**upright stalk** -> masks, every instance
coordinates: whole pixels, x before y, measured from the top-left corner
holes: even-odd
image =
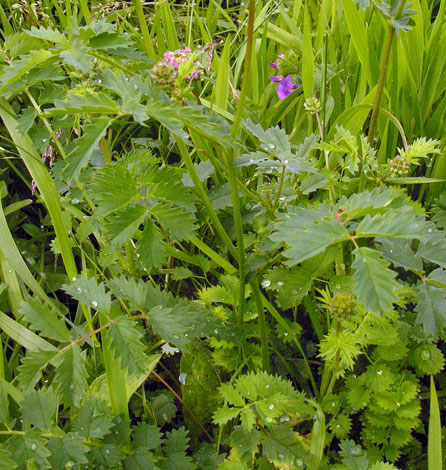
[[[157,58],[156,54],[153,47],[152,42],[143,10],[141,0],[133,0],[142,36],[143,36],[144,47],[147,54],[150,59],[156,60]]]
[[[238,317],[241,324],[243,322],[243,318],[245,302],[245,286],[246,282],[245,263],[245,252],[243,227],[241,215],[240,201],[238,193],[238,188],[236,171],[232,164],[234,155],[230,154],[227,162],[228,175],[230,184],[233,208],[234,225],[236,236],[237,244],[239,276],[239,287]],[[231,129],[231,135],[234,139],[239,131],[241,119],[243,112],[250,78],[253,42],[254,23],[255,15],[255,0],[249,0],[249,8],[247,28],[246,54],[244,64],[244,70],[241,90],[233,123]]]
[[[372,146],[375,135],[377,126],[377,122],[381,101],[385,83],[388,66],[392,44],[395,32],[395,28],[390,20],[387,20],[387,36],[380,69],[380,75],[378,81],[376,94],[374,102],[368,136],[368,142]],[[401,0],[401,2],[397,13],[395,17],[397,19],[399,18],[404,7],[406,0]]]

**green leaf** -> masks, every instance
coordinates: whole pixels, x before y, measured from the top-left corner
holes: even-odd
[[[160,306],[158,306],[151,309],[148,313],[149,322],[153,329],[154,333],[160,336],[164,340],[174,345],[183,350],[187,350],[187,345],[190,341],[189,336],[185,334],[188,333],[190,327],[188,323],[185,323],[185,319],[181,313],[183,313],[172,308],[167,308]],[[185,311],[184,315],[188,315]]]
[[[430,413],[429,420],[428,443],[428,469],[431,470],[442,469],[442,439],[440,411],[434,379],[431,374],[430,383]]]
[[[168,470],[177,470],[181,468],[185,470],[196,470],[196,465],[192,463],[192,458],[187,455],[186,452],[188,448],[188,443],[189,439],[187,436],[188,433],[184,427],[179,428],[179,429],[166,433],[166,442],[164,449],[167,459],[166,461],[161,461],[159,465],[161,469]]]
[[[137,448],[135,452],[131,455],[126,458],[124,462],[124,468],[127,470],[160,470],[160,467],[157,466],[158,459],[155,458],[152,452],[144,448]]]
[[[63,439],[57,438],[50,439],[47,445],[52,454],[49,460],[54,470],[65,470],[65,469],[73,466],[73,464],[87,464],[88,462],[86,455],[89,451],[89,449],[85,444],[85,438],[76,435],[72,433],[64,434]]]
[[[70,342],[72,338],[68,329],[63,319],[59,318],[58,314],[47,304],[45,304],[36,299],[29,298],[20,305],[20,312],[26,321],[30,323],[30,328],[34,330],[40,331],[41,335],[47,338],[62,342]]]
[[[218,425],[223,425],[235,418],[239,415],[242,410],[241,408],[229,408],[225,407],[223,408],[219,408],[213,415],[213,422]]]
[[[252,461],[254,457],[257,453],[259,449],[259,445],[261,441],[261,435],[259,431],[255,429],[251,431],[246,430],[243,426],[235,426],[230,438],[233,448],[232,452],[236,454],[241,460],[246,460],[248,463]]]
[[[70,47],[70,41],[61,33],[59,31],[48,28],[41,26],[38,28],[32,26],[30,30],[25,32],[30,36],[45,40],[57,44],[61,45],[65,47]]]
[[[61,362],[56,369],[54,380],[57,385],[58,392],[62,395],[63,402],[68,406],[72,406],[79,407],[85,395],[88,385],[87,381],[88,375],[85,364],[85,357],[81,353],[80,346],[75,344],[67,348],[60,353]]]
[[[22,390],[27,389],[33,389],[42,377],[42,371],[47,367],[49,363],[57,354],[57,350],[52,351],[37,351],[39,352],[28,351],[25,357],[22,359],[21,364],[17,369],[18,373],[17,378],[21,386]]]
[[[438,288],[423,282],[417,286],[419,301],[415,308],[418,315],[417,316],[416,322],[422,324],[424,333],[427,337],[438,338],[439,334],[439,330],[446,326],[446,289],[442,288]]]
[[[13,61],[11,67],[2,67],[3,74],[0,77],[0,93],[2,93],[13,83],[18,80],[33,68],[42,64],[53,57],[53,53],[43,49],[32,51],[21,59]]]
[[[152,425],[147,423],[142,423],[134,429],[132,436],[134,444],[140,448],[145,448],[150,450],[154,450],[158,448],[161,444],[162,440],[162,435],[159,429],[156,425]]]
[[[114,115],[120,113],[120,109],[116,102],[105,94],[93,94],[87,91],[83,95],[75,94],[74,93],[69,95],[68,99],[64,100],[54,99],[54,108],[51,108],[45,111],[45,116],[49,117],[54,116],[65,116],[68,114],[89,114],[93,113],[98,114],[110,114]]]
[[[355,259],[352,265],[355,271],[353,278],[354,282],[353,291],[358,296],[358,301],[364,305],[366,311],[372,311],[377,315],[389,313],[393,310],[393,303],[398,303],[398,297],[395,291],[399,285],[395,282],[396,273],[390,270],[387,263],[378,251],[365,247],[361,247],[354,250]]]
[[[23,419],[26,423],[45,429],[49,429],[54,424],[53,421],[59,405],[59,398],[51,387],[47,389],[32,390],[25,393],[23,401],[21,404],[21,411]]]
[[[348,219],[353,219],[367,215],[373,215],[385,212],[392,202],[398,195],[397,193],[390,189],[384,189],[376,188],[373,190],[354,194],[348,198],[344,196],[340,200],[336,206],[337,210],[341,210],[347,213]]]
[[[23,435],[16,435],[7,440],[7,444],[10,454],[14,456],[14,460],[20,469],[39,469],[51,469],[51,466],[48,460],[48,458],[51,454],[47,447],[47,439],[43,438],[40,431],[36,429],[31,429]],[[33,462],[36,466],[32,467],[26,463]]]
[[[73,431],[78,433],[81,436],[99,439],[103,439],[108,434],[113,426],[111,409],[107,407],[105,401],[92,397],[88,397],[73,419],[72,426]]]
[[[423,264],[421,258],[418,254],[415,254],[411,248],[411,241],[384,239],[377,239],[376,247],[382,254],[385,259],[390,262],[396,267],[401,267],[407,270],[412,270],[420,272],[423,270]]]
[[[369,237],[386,237],[398,239],[424,239],[424,219],[420,217],[416,217],[415,213],[401,213],[396,211],[388,210],[385,214],[367,215],[359,224],[356,230],[356,237],[360,238]]]
[[[439,239],[433,238],[429,238],[424,242],[420,243],[419,248],[418,246],[417,256],[420,256],[430,262],[438,265],[445,269],[446,269],[446,240],[442,239],[438,240]]]
[[[68,179],[76,179],[79,175],[82,169],[87,166],[94,151],[98,149],[101,138],[105,136],[107,130],[111,123],[110,119],[106,117],[96,117],[94,122],[83,126],[83,135],[79,138],[73,141],[70,149],[68,158],[65,160],[66,164],[63,173]]]
[[[113,322],[107,330],[107,336],[110,340],[114,353],[114,358],[120,358],[122,368],[127,369],[131,375],[135,375],[145,370],[145,364],[147,357],[145,353],[146,347],[141,341],[143,335],[137,326],[136,322],[131,320],[125,316],[119,316],[113,320]]]
[[[134,205],[136,206],[126,208],[118,211],[114,214],[108,217],[106,226],[107,230],[107,234],[113,246],[121,246],[125,243],[130,240],[145,218],[146,214],[146,210],[144,206],[140,205]]]
[[[340,444],[341,449],[340,454],[342,457],[342,462],[347,465],[349,469],[354,470],[367,470],[369,467],[369,459],[367,458],[367,454],[360,446],[355,444],[354,440],[343,440]]]
[[[291,466],[295,464],[299,466],[298,461],[308,462],[309,456],[302,443],[300,435],[292,430],[287,424],[281,424],[273,427],[263,441],[263,455],[272,463],[278,467],[282,467]]]
[[[0,446],[0,469],[7,470],[13,470],[17,468],[18,468],[18,464],[9,457],[13,457],[12,456],[10,451],[4,447],[3,443],[1,448]]]
[[[110,312],[111,300],[111,296],[109,292],[105,292],[105,288],[103,283],[97,284],[96,278],[87,279],[84,275],[81,278],[72,278],[72,284],[68,285],[63,285],[62,288],[75,299],[85,304],[90,306],[99,311],[106,313]]]
[[[278,230],[269,237],[274,241],[279,242],[284,241],[289,247],[283,254],[290,260],[286,264],[293,265],[299,263],[316,255],[323,252],[332,244],[350,239],[349,231],[339,222],[335,220],[317,220],[311,223],[302,222],[305,224],[303,228],[297,228],[291,229],[294,219],[298,215],[294,215],[285,222],[279,222],[276,226]]]
[[[164,228],[169,230],[172,234],[172,236],[179,240],[183,240],[193,236],[196,230],[194,213],[186,212],[183,208],[177,207],[171,207],[159,204],[151,208],[150,212],[159,222]]]
[[[60,52],[60,56],[65,64],[74,67],[78,71],[84,73],[90,73],[93,69],[93,57],[89,53],[89,49],[80,42],[76,40],[71,41],[71,49]]]
[[[93,200],[97,205],[96,216],[105,216],[130,204],[139,200],[141,196],[137,188],[136,183],[131,173],[126,169],[116,164],[107,164],[102,168],[95,171],[94,176],[88,187],[89,192]]]

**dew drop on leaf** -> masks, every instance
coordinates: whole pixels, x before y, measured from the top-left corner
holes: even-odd
[[[274,409],[274,405],[272,403],[269,407],[270,410]]]
[[[426,361],[430,359],[430,355],[431,356],[429,351],[425,350],[423,350],[421,354],[421,358]]]
[[[93,307],[95,307],[95,309],[98,305],[97,301],[93,300],[92,303]]]
[[[187,374],[185,373],[181,373],[179,376],[179,382],[183,385],[187,384],[186,383],[186,380]]]
[[[267,280],[263,280],[262,283],[262,287],[266,288],[270,286],[271,285],[271,281]]]
[[[31,446],[31,448],[33,451],[37,449],[37,446],[34,442]]]
[[[383,371],[381,370],[377,371],[378,376],[379,375],[382,375]]]

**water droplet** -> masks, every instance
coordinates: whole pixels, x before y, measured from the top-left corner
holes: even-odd
[[[81,201],[77,198],[73,198],[71,201],[72,204],[77,204]]]
[[[101,79],[97,79],[96,82],[97,84],[101,84],[102,82],[102,80]]]
[[[274,405],[272,403],[269,407],[270,410],[274,409]]]
[[[267,389],[271,388],[270,387],[270,385],[268,384],[264,387]]]
[[[217,336],[218,333],[218,330],[216,329],[215,328],[214,332]]]
[[[362,450],[361,447],[358,446],[354,447],[351,451],[351,455],[360,455]]]
[[[273,149],[275,148],[275,144],[271,143],[270,142],[269,146],[272,150]]]
[[[109,448],[108,450],[107,448],[105,451],[106,454],[109,454],[110,452]]]
[[[289,333],[288,332],[284,332],[284,336],[287,337]]]
[[[286,422],[290,421],[290,419],[287,415],[283,415],[282,418],[281,416],[279,420],[282,424],[282,422]]]
[[[398,407],[400,407],[401,406],[399,402],[397,402],[396,405]]]
[[[79,287],[76,289],[78,293],[81,293],[82,291],[83,290]]]
[[[278,454],[278,458],[281,460],[284,459],[284,455],[282,454]]]
[[[74,390],[75,386],[74,383],[71,383],[69,387],[71,389],[69,390]]]
[[[47,140],[48,139],[44,138],[43,137],[42,142],[46,142]]]
[[[263,280],[261,284],[262,286],[262,287],[266,288],[270,286],[271,285],[271,281],[267,280]]]
[[[179,339],[179,335],[175,334],[173,334],[172,337],[177,340]]]
[[[286,199],[286,197],[284,196],[282,197],[280,197],[279,200],[281,201],[285,201]]]
[[[256,163],[255,162],[255,160],[251,159],[249,159],[249,163],[252,164]]]
[[[94,308],[98,307],[98,302],[94,300],[90,303],[92,303],[93,307],[96,307]]]
[[[288,164],[289,160],[285,159],[287,160],[284,160],[284,164]]]
[[[187,384],[186,383],[186,380],[187,374],[185,373],[181,373],[179,376],[179,382],[183,385]]]
[[[335,287],[335,289],[339,290],[340,288],[340,284],[337,284]]]
[[[34,442],[31,446],[31,448],[34,452],[37,448],[37,446]]]
[[[280,287],[281,286],[283,286],[283,282],[281,281],[280,281],[276,284]]]
[[[382,375],[383,371],[381,370],[377,371],[378,376],[379,375]]]
[[[304,464],[305,463],[301,460],[297,460],[296,463],[297,466],[303,466]]]
[[[336,429],[339,429],[340,427],[340,426],[338,423],[336,426]]]
[[[363,262],[366,263],[366,259],[364,258],[363,257]]]
[[[430,234],[432,232],[432,228],[429,228],[428,231]]]
[[[78,279],[74,276],[72,278],[73,283],[74,282]]]
[[[431,355],[429,351],[427,350],[423,350],[421,354],[421,358],[426,361],[430,359]]]

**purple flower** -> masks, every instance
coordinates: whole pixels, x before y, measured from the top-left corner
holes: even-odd
[[[280,100],[284,100],[288,95],[292,93],[293,90],[298,88],[300,86],[292,83],[291,76],[289,75],[286,76],[280,75],[277,76],[271,76],[270,78],[273,82],[277,82],[279,83],[278,88],[278,96]]]

